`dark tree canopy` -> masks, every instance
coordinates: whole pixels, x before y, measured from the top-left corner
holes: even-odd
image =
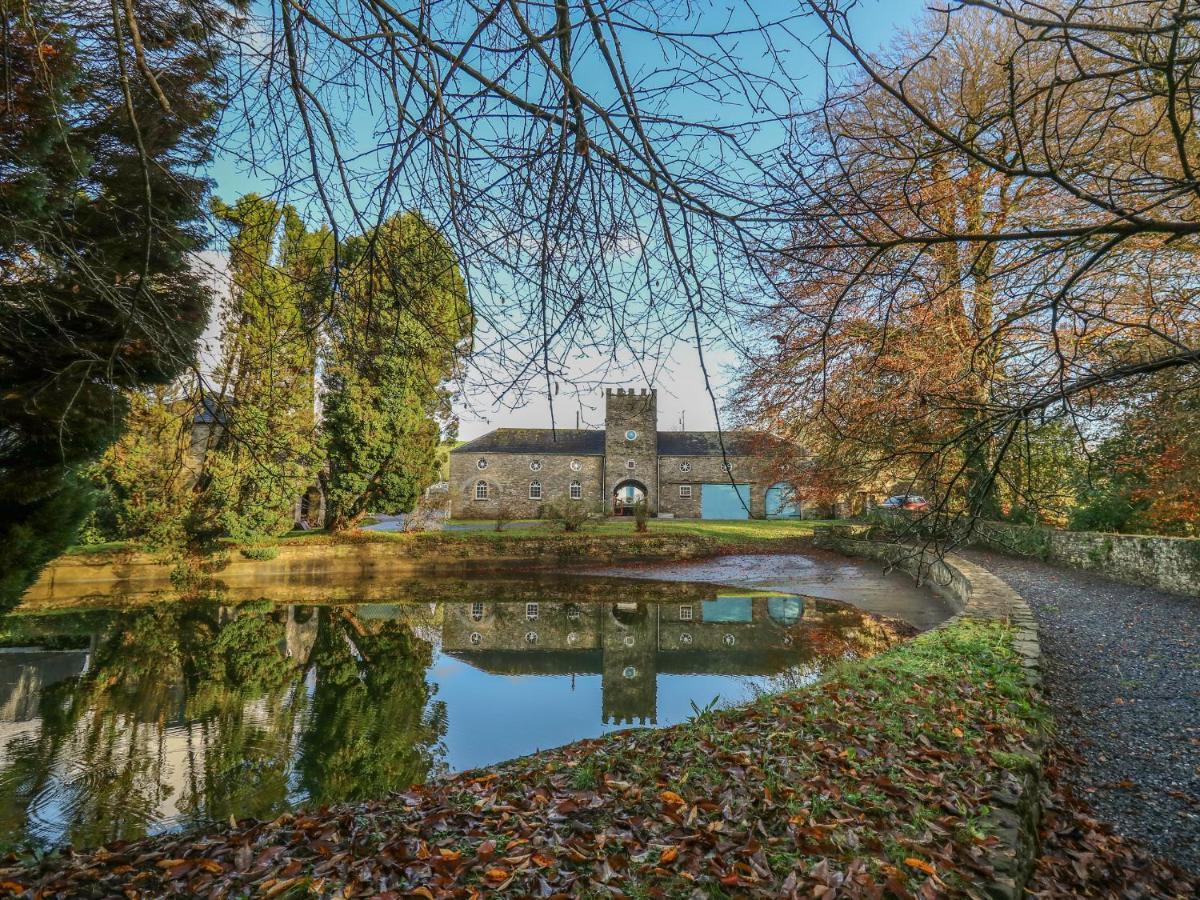
[[[210,40],[213,27],[226,22],[235,5],[221,0],[141,0],[110,5],[52,0],[6,0],[0,12],[5,71],[0,117],[0,544],[23,543],[34,555],[30,558],[5,557],[6,604],[47,557],[62,549],[82,504],[63,499],[71,469],[96,456],[115,437],[123,415],[122,389],[170,380],[193,361],[195,341],[206,321],[210,295],[190,256],[206,242],[200,214],[208,184],[200,171],[210,158],[213,122],[222,90],[216,72],[220,49]],[[22,536],[33,520],[49,516],[60,510],[54,539],[31,543]]]

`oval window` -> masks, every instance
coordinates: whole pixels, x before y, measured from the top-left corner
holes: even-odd
[[[629,430],[625,432],[625,437],[627,441],[635,441],[638,435],[637,431],[633,430]]]

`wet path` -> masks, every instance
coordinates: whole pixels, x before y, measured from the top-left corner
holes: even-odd
[[[896,570],[885,575],[881,565],[872,561],[847,558],[838,554],[813,549],[804,554],[734,555],[698,561],[669,564],[655,563],[607,567],[596,574],[737,585],[760,590],[776,590],[850,603],[870,613],[902,619],[921,629],[929,629],[953,615],[953,611],[945,601],[930,591],[917,587],[909,576]]]
[[[962,554],[1003,578],[1027,600],[1038,619],[1048,695],[1062,740],[1085,760],[1083,767],[1068,773],[1073,789],[1121,834],[1144,842],[1154,852],[1193,872],[1200,872],[1200,600],[1114,582],[1085,573],[979,551]]]

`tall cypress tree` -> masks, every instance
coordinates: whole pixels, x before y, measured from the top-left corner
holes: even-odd
[[[449,395],[445,386],[469,348],[474,321],[458,262],[446,238],[418,214],[411,212],[392,217],[370,233],[350,240],[343,255],[346,265],[340,294],[333,308],[325,380],[323,430],[328,460],[326,483],[329,528],[338,530],[350,527],[371,509],[410,511],[424,488],[437,479],[440,466],[438,450],[443,425],[450,423]]]
[[[243,541],[283,533],[292,526],[295,501],[315,479],[319,465],[314,410],[317,322],[328,293],[328,273],[332,244],[329,230],[308,231],[294,209],[250,193],[231,206],[216,201],[214,213],[234,229],[229,244],[233,294],[224,313],[223,360],[218,379],[222,389],[215,405],[223,424],[220,438],[207,454],[201,479],[202,509],[211,530]]]
[[[211,29],[226,25],[243,0],[147,0],[117,5],[49,0],[0,0],[0,40],[5,64],[0,95],[0,544],[7,548],[0,566],[0,605],[12,604],[40,567],[68,544],[88,505],[75,489],[74,469],[99,454],[118,432],[124,409],[122,389],[169,381],[191,361],[210,300],[202,278],[190,267],[190,255],[206,242],[200,220],[207,183],[198,173],[207,160],[220,93],[219,54]]]

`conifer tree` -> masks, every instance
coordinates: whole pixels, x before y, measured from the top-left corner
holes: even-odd
[[[349,240],[345,250],[346,272],[332,316],[323,401],[323,430],[328,461],[326,484],[329,527],[335,531],[351,527],[370,509],[410,512],[424,488],[437,479],[443,427],[451,424],[447,384],[468,350],[474,323],[465,285],[454,254],[444,236],[414,211],[392,217],[370,233]]]
[[[233,228],[229,251],[233,293],[225,310],[219,396],[216,405],[222,426],[220,437],[208,451],[200,484],[204,528],[244,541],[285,532],[292,526],[296,500],[316,477],[319,466],[314,410],[314,390],[318,313],[327,294],[331,240],[327,230],[308,231],[295,209],[250,193],[231,206],[216,201],[213,212]]]
[[[51,0],[0,0],[0,41],[5,73],[0,85],[0,436],[0,544],[7,548],[0,566],[0,605],[11,605],[44,563],[66,547],[88,507],[76,470],[97,457],[120,430],[125,390],[171,380],[188,364],[207,316],[209,293],[190,258],[206,241],[200,220],[208,184],[199,171],[209,161],[213,118],[220,96],[220,41],[214,37],[244,5],[240,0],[143,0],[117,5]]]

